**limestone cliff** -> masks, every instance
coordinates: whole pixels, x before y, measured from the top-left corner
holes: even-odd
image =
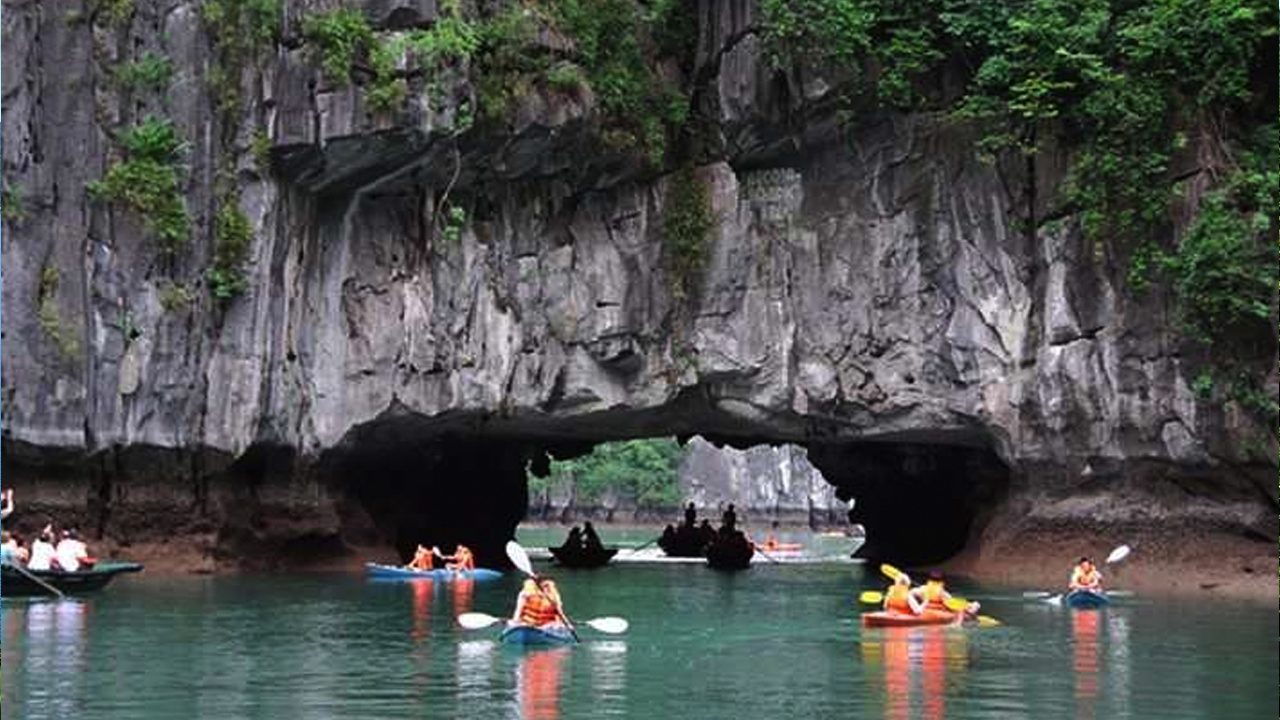
[[[1206,404],[1190,389],[1189,347],[1174,327],[1167,293],[1128,293],[1118,259],[1097,253],[1055,198],[1069,162],[1068,151],[1042,153],[1035,165],[982,159],[974,127],[936,115],[839,108],[829,93],[835,81],[813,70],[777,71],[765,61],[752,1],[698,1],[694,51],[684,67],[663,67],[690,95],[697,139],[671,145],[657,165],[601,144],[594,93],[523,86],[501,122],[469,122],[480,90],[465,61],[426,77],[400,56],[409,95],[389,112],[370,109],[371,72],[357,67],[348,85],[327,78],[303,29],[304,18],[335,3],[285,0],[277,38],[232,63],[199,2],[136,0],[114,21],[100,5],[13,0],[3,14],[4,183],[23,207],[4,216],[3,480],[18,489],[22,512],[76,517],[107,537],[137,543],[167,532],[204,533],[211,553],[233,557],[300,551],[309,543],[385,537],[403,549],[417,538],[470,539],[479,521],[497,527],[477,543],[491,551],[525,510],[524,464],[581,452],[597,440],[700,433],[719,443],[798,442],[844,499],[855,496],[873,548],[880,518],[923,512],[946,538],[923,549],[885,529],[879,550],[933,560],[983,531],[983,553],[1012,548],[1030,532],[1154,531],[1163,528],[1276,537],[1275,437],[1235,404]],[[169,117],[183,142],[178,177],[191,231],[178,252],[163,253],[155,229],[129,208],[85,191],[122,157],[120,133],[149,116]],[[710,221],[703,261],[684,290],[663,225],[691,186],[704,189]],[[251,225],[240,293],[214,298],[219,212],[231,202]],[[434,0],[349,2],[384,36],[438,22]],[[163,89],[121,85],[118,69],[150,56],[168,58],[172,75]],[[545,30],[529,40],[529,52],[572,52],[571,41]]]

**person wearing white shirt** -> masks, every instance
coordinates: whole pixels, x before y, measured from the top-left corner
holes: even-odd
[[[30,559],[27,566],[31,570],[50,570],[56,557],[56,551],[52,541],[52,530],[47,527],[32,543]]]
[[[63,530],[62,538],[58,544],[56,550],[57,561],[59,566],[63,571],[72,572],[79,570],[82,562],[88,557],[86,545],[79,540],[75,530]]]

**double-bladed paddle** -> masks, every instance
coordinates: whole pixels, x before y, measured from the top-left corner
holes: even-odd
[[[467,630],[482,629],[503,621],[506,619],[478,612],[470,612],[457,616],[458,623]],[[619,634],[625,632],[628,627],[628,622],[620,617],[602,617],[585,621],[582,624],[607,634]]]

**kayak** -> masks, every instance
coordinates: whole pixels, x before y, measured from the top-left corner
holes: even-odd
[[[963,614],[934,610],[927,610],[920,615],[907,614],[885,611],[867,612],[862,614],[862,625],[869,628],[886,627],[911,627],[957,625],[962,623],[964,618]]]
[[[559,626],[536,627],[525,625],[509,625],[502,630],[500,637],[500,641],[505,644],[525,646],[551,646],[569,644],[576,642],[574,637],[567,627]]]
[[[802,553],[805,547],[799,543],[779,543],[773,546],[765,544],[760,544],[756,546],[759,551],[770,553]]]
[[[415,570],[402,567],[386,565],[377,563],[366,563],[366,573],[370,578],[379,579],[429,579],[443,581],[449,581],[461,579],[478,580],[490,580],[502,577],[502,572],[490,569],[482,568],[466,571],[456,571],[444,569],[422,570]]]
[[[1089,609],[1102,607],[1110,603],[1110,598],[1103,592],[1098,592],[1087,590],[1075,590],[1066,594],[1064,601],[1069,607],[1081,609]]]

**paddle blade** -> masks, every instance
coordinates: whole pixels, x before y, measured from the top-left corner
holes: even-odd
[[[502,620],[501,619],[484,613],[474,612],[468,612],[458,616],[457,620],[460,625],[465,628],[471,630],[486,628]]]
[[[862,592],[859,596],[859,602],[866,604],[873,604],[877,605],[883,602],[883,592],[869,590]]]
[[[505,549],[507,556],[515,566],[527,575],[534,575],[528,554],[518,542],[511,540],[506,544]]]
[[[1045,591],[1028,591],[1022,593],[1022,597],[1026,599],[1045,599],[1051,597],[1052,593]]]
[[[953,596],[944,601],[946,607],[954,612],[963,612],[968,606],[968,601],[962,598]]]
[[[1111,564],[1122,561],[1124,559],[1130,554],[1131,548],[1126,544],[1116,548],[1107,556],[1105,563],[1107,564]]]
[[[588,620],[584,624],[598,631],[608,634],[619,634],[624,632],[628,629],[629,625],[628,621],[623,618],[610,616]]]
[[[1063,596],[1060,594],[1056,594],[1044,599],[1044,602],[1055,605],[1060,605],[1062,601]]]
[[[887,577],[892,580],[896,581],[899,576],[903,574],[898,568],[886,563],[880,566],[880,571]]]
[[[996,627],[1001,625],[1002,623],[993,617],[982,615],[980,615],[976,618],[980,627]]]

